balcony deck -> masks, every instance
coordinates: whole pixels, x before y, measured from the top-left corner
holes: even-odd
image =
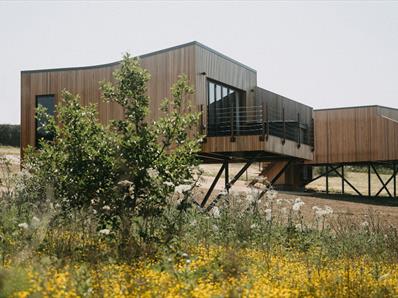
[[[212,111],[216,111],[217,117],[202,119],[202,132],[207,136],[205,142],[202,146],[202,153],[216,153],[228,155],[235,155],[239,152],[247,156],[251,152],[253,156],[261,151],[264,159],[276,159],[295,158],[305,160],[313,160],[313,129],[312,108],[266,90],[260,88],[256,88],[255,103],[246,103],[245,106],[237,107],[232,104],[228,105],[224,104],[219,107],[211,107]]]

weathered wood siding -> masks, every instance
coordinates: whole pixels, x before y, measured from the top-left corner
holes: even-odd
[[[370,161],[375,161],[398,160],[398,121],[393,119],[397,115],[394,109],[383,108],[381,112],[378,106],[322,110],[314,111],[315,131],[315,156],[314,161],[309,163],[321,164],[324,163],[350,163]],[[382,111],[385,115],[381,114]]]
[[[236,136],[234,142],[231,142],[230,137],[208,137],[207,142],[203,144],[203,152],[217,152],[221,153],[228,152],[263,151],[283,155],[289,157],[295,157],[312,161],[313,157],[312,147],[307,145],[302,145],[298,147],[296,142],[288,140],[287,139],[283,145],[280,137],[269,136],[269,139],[261,142],[259,136]]]
[[[123,115],[121,107],[113,103],[106,103],[101,100],[101,94],[99,88],[99,82],[103,80],[112,80],[112,74],[118,67],[120,63],[114,63],[107,65],[82,68],[75,68],[59,70],[29,71],[21,73],[21,148],[25,148],[28,145],[34,145],[35,141],[35,107],[37,95],[55,95],[56,104],[60,102],[61,91],[65,89],[75,94],[79,94],[81,99],[82,104],[96,103],[99,115],[99,119],[102,123],[106,123],[112,119],[120,119]],[[170,87],[177,79],[178,75],[185,73],[195,87],[195,48],[193,44],[187,46],[159,52],[147,55],[141,56],[141,65],[151,73],[151,79],[148,86],[148,94],[150,98],[150,111],[149,120],[157,119],[159,116],[160,103],[163,98],[170,96]],[[194,101],[194,96],[190,101]]]
[[[255,101],[255,89],[257,85],[257,72],[250,68],[200,44],[196,44],[196,69],[197,73],[196,82],[196,102],[203,105],[205,107],[207,106],[207,96],[208,92],[207,87],[207,79],[211,79],[244,91],[245,97],[246,105],[253,105]],[[207,110],[205,109],[204,114],[204,119],[207,119]]]

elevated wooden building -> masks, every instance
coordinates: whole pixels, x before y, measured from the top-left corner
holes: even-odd
[[[304,184],[324,176],[326,177],[326,192],[329,193],[329,174],[333,173],[342,179],[341,190],[343,194],[346,185],[362,196],[377,196],[384,191],[391,197],[397,197],[397,190],[396,178],[398,167],[398,109],[379,106],[366,106],[362,107],[353,107],[317,110],[314,111],[314,125],[315,129],[314,142],[314,159],[304,162],[310,166],[324,166],[325,170],[323,174],[316,177],[310,177]],[[368,188],[366,193],[362,192],[344,176],[344,167],[348,165],[359,165],[367,168],[368,178],[367,184]],[[390,177],[383,180],[376,167],[381,165],[385,168],[390,168],[392,173]],[[375,174],[380,182],[381,187],[372,189],[371,174]]]
[[[310,107],[257,86],[257,71],[195,41],[185,44],[140,56],[141,65],[150,72],[151,78],[148,88],[150,99],[150,111],[149,120],[157,119],[160,115],[160,101],[165,97],[170,96],[170,87],[181,73],[186,74],[196,91],[190,100],[198,111],[203,112],[199,129],[207,136],[199,156],[206,163],[221,163],[222,165],[215,181],[225,172],[227,190],[253,161],[260,161],[268,163],[263,172],[272,182],[290,188],[296,188],[303,185],[309,180],[307,167],[318,164],[332,164],[374,160],[397,160],[398,149],[396,149],[397,135],[396,120],[398,116],[396,110],[378,107],[342,110],[336,113],[332,110],[316,111],[314,128],[314,110]],[[83,67],[21,71],[21,151],[29,145],[35,146],[39,137],[44,137],[37,129],[38,124],[35,118],[35,112],[38,105],[44,105],[51,114],[60,99],[60,94],[63,88],[80,95],[82,104],[96,103],[98,107],[99,119],[103,123],[122,117],[121,107],[113,103],[105,103],[100,99],[99,82],[103,80],[111,80],[113,71],[119,67],[120,61],[108,64]],[[231,181],[228,176],[228,166],[229,162],[242,162],[246,165]],[[388,130],[388,134],[379,135],[379,129]],[[371,121],[372,125],[368,126],[367,121]],[[353,129],[346,129],[349,124]],[[384,148],[379,150],[375,145]],[[395,144],[390,140],[395,138]]]

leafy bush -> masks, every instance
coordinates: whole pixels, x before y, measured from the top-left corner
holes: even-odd
[[[63,101],[56,108],[57,119],[46,114],[45,108],[38,109],[38,117],[47,119],[45,129],[55,137],[53,141],[40,140],[41,150],[36,150],[31,147],[27,149],[24,167],[29,171],[36,183],[43,187],[47,196],[54,199],[53,203],[58,205],[63,214],[68,214],[74,210],[89,209],[92,205],[93,200],[109,199],[116,181],[115,168],[115,152],[116,143],[114,134],[107,128],[101,125],[97,120],[97,113],[94,105],[84,107],[79,104],[79,97],[63,91]]]
[[[6,146],[10,146],[19,147],[20,145],[20,125],[1,124],[0,127],[0,145]]]

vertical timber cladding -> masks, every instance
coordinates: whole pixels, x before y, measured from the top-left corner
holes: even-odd
[[[60,103],[61,94],[64,89],[69,91],[74,94],[79,94],[82,105],[87,105],[91,103],[96,103],[100,121],[105,123],[110,119],[120,118],[122,115],[122,109],[116,104],[105,103],[100,99],[99,82],[102,80],[110,80],[112,76],[112,72],[117,68],[118,63],[112,64],[98,67],[52,70],[22,72],[21,79],[21,149],[29,145],[35,145],[35,116],[36,96],[41,95],[55,95],[55,104]]]
[[[314,111],[315,127],[315,159],[311,163],[317,164],[328,163],[342,163],[376,161],[385,161],[398,160],[398,119],[398,114],[397,110],[388,108],[381,108],[377,106],[370,106],[366,107],[361,107],[321,110]]]
[[[255,89],[257,85],[257,73],[256,71],[213,50],[199,43],[196,43],[196,71],[197,75],[196,80],[196,93],[197,103],[202,104],[205,108],[207,105],[207,86],[206,82],[208,78],[245,91],[246,105],[254,105],[255,101]],[[204,109],[205,115],[204,119],[207,119],[207,109]]]
[[[83,105],[96,102],[99,115],[99,119],[102,123],[106,123],[112,119],[120,119],[123,115],[121,107],[114,103],[106,103],[101,100],[101,95],[99,89],[99,82],[103,80],[111,80],[113,71],[119,67],[119,62],[99,66],[63,69],[57,69],[30,71],[23,71],[21,74],[21,150],[27,146],[35,144],[35,104],[37,95],[46,95],[51,94],[55,95],[56,104],[60,102],[61,92],[64,88],[74,94],[79,94]],[[142,66],[149,71],[151,75],[151,79],[148,86],[148,94],[150,98],[150,110],[149,121],[159,117],[160,101],[164,98],[170,96],[170,87],[177,79],[178,75],[183,73],[187,74],[191,84],[195,87],[195,48],[193,43],[188,44],[140,56]]]

